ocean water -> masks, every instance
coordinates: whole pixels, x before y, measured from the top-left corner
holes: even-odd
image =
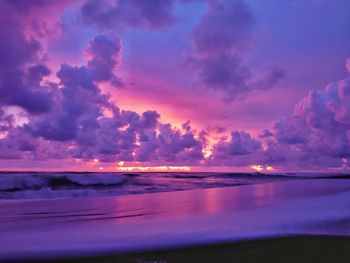
[[[132,251],[143,251],[164,248],[179,247],[263,238],[296,235],[335,235],[350,236],[350,205],[350,180],[342,178],[336,179],[300,179],[276,178],[269,182],[259,178],[235,175],[228,181],[246,182],[246,185],[178,191],[112,196],[98,196],[56,199],[0,199],[0,262],[11,262],[15,260],[32,259],[35,263],[38,259],[96,255]],[[78,185],[91,185],[94,179],[82,177],[74,178],[74,182],[79,181]],[[176,180],[173,175],[165,180]],[[105,181],[111,182],[111,178],[105,177]],[[220,182],[227,179],[219,178]],[[158,181],[163,176],[159,175]]]
[[[54,172],[0,172],[0,199],[41,199],[64,198],[98,196],[104,196],[125,195],[186,190],[247,185],[264,183],[281,180],[288,180],[299,176],[285,175],[269,175],[258,173],[156,173],[78,173],[64,172],[60,173]]]

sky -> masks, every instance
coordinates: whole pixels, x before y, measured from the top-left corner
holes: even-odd
[[[345,0],[134,0],[0,0],[0,170],[152,171],[303,171],[350,171],[350,2]]]

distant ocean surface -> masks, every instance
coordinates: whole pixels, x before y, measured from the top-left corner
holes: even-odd
[[[174,191],[209,188],[236,186],[257,184],[275,181],[292,179],[301,176],[293,175],[269,175],[258,173],[176,173],[114,173],[82,173],[64,172],[60,173],[56,172],[0,172],[0,199],[39,199],[66,198],[90,196],[103,196],[124,195]]]

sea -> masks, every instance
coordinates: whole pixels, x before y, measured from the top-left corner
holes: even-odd
[[[258,184],[281,180],[289,180],[308,176],[305,174],[274,174],[252,173],[194,173],[186,172],[178,173],[174,172],[130,173],[115,173],[69,172],[0,172],[0,199],[42,199],[102,196],[127,195],[187,190],[239,186],[245,185]]]

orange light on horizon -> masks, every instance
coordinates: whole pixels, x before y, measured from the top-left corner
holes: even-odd
[[[266,166],[266,170],[269,171],[271,171],[276,170],[271,166]]]
[[[126,166],[122,167],[116,167],[117,171],[126,172],[132,172],[130,171],[139,172],[158,172],[177,171],[189,171],[192,169],[188,166]]]
[[[271,166],[265,165],[267,166],[259,165],[253,165],[251,166],[250,167],[250,168],[259,172],[264,171],[274,171],[275,169]]]
[[[264,170],[264,168],[260,165],[253,165],[251,166],[250,167],[250,168],[259,172]]]

